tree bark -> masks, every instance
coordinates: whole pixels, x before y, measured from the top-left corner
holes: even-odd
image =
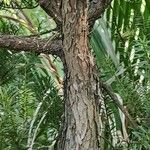
[[[39,0],[39,3],[40,5],[47,14],[53,18],[58,26],[58,27],[62,26],[62,16],[61,12],[62,2],[64,0]],[[101,17],[102,13],[104,13],[105,9],[109,6],[112,0],[89,0],[88,15],[89,26],[92,28],[95,22],[95,20]]]
[[[88,42],[88,21],[87,23],[88,18],[87,14],[88,10],[88,1],[84,0],[64,0],[62,5],[63,29],[64,38],[63,43],[64,52],[66,63],[67,71],[66,75],[65,94],[65,120],[63,130],[61,137],[57,143],[57,150],[99,150],[99,130],[100,130],[99,126],[101,123],[99,116],[97,104],[103,99],[97,98],[98,93],[97,82],[98,79],[96,75],[94,61],[89,49]]]
[[[58,39],[43,39],[36,37],[22,37],[10,35],[0,35],[0,48],[6,48],[11,50],[15,50],[17,52],[25,51],[26,52],[30,52],[41,53],[50,54],[58,56],[62,59],[63,59],[62,40],[57,38]]]
[[[100,149],[101,144],[101,140],[99,135],[101,135],[101,130],[100,126],[102,125],[101,119],[99,114],[99,110],[100,104],[104,101],[101,97],[101,93],[99,85],[99,78],[97,74],[93,56],[90,52],[88,42],[89,26],[91,29],[96,19],[98,19],[112,0],[92,0],[88,2],[88,0],[38,0],[39,4],[46,12],[50,16],[54,19],[58,27],[62,28],[62,39],[53,39],[52,41],[35,38],[25,38],[10,36],[0,35],[0,47],[5,48],[13,49],[17,51],[31,51],[48,53],[59,56],[62,60],[64,64],[65,77],[66,77],[64,84],[64,95],[65,103],[64,124],[62,132],[60,138],[57,142],[56,147],[57,150],[96,150]],[[61,51],[63,46],[63,51]]]

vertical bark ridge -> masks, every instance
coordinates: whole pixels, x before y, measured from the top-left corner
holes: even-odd
[[[61,141],[57,148],[59,150],[98,150],[98,127],[99,121],[97,108],[95,98],[96,89],[97,83],[94,77],[94,72],[93,74],[94,66],[93,58],[90,52],[88,45],[88,24],[87,20],[88,18],[87,14],[88,10],[88,2],[85,0],[64,0],[62,5],[63,27],[64,38],[63,43],[65,57],[67,69],[68,70],[66,76],[67,80],[66,89],[67,89],[65,99],[65,120],[64,133],[62,134]]]

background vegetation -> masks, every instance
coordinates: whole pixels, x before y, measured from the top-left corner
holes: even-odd
[[[138,125],[135,129],[132,127],[130,122],[127,121],[124,115],[119,109],[112,99],[106,93],[105,98],[105,103],[103,107],[103,124],[104,134],[104,150],[117,149],[142,150],[150,148],[150,97],[150,14],[150,2],[147,0],[114,0],[109,8],[101,19],[96,21],[94,28],[91,32],[91,36],[90,41],[93,54],[95,55],[101,79],[106,83],[112,87],[118,99],[131,115]],[[4,49],[0,49],[0,142],[0,149],[5,150],[21,150],[26,149],[30,150],[35,149],[40,149],[44,150],[51,149],[56,139],[60,126],[60,122],[62,117],[63,107],[63,92],[62,88],[63,70],[62,64],[60,60],[49,55],[44,54],[24,53],[25,52],[17,53],[12,50]],[[24,36],[36,36],[52,38],[57,34],[53,29],[56,27],[55,22],[45,14],[35,1],[16,1],[2,0],[0,7],[0,34],[12,34]],[[20,9],[13,9],[14,7]]]

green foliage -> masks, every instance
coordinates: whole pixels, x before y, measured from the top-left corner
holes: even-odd
[[[39,58],[33,54],[12,54],[8,53],[4,55],[3,53],[1,61],[1,71],[0,102],[0,138],[1,142],[0,148],[9,150],[10,149],[18,150],[25,149],[27,146],[29,138],[29,130],[31,128],[31,140],[32,140],[34,134],[35,134],[34,145],[33,148],[37,149],[38,148],[44,146],[50,146],[55,137],[58,131],[63,110],[62,104],[63,104],[61,96],[59,96],[59,92],[49,74],[45,68],[39,68],[37,67],[41,62]],[[38,113],[34,116],[36,108],[41,104]],[[31,124],[34,119],[32,129]],[[35,129],[37,129],[37,133],[35,133]],[[39,125],[40,119],[41,123]],[[2,61],[2,59],[6,60]],[[42,116],[43,118],[41,121]]]
[[[132,128],[130,124],[122,123],[123,114],[121,114],[118,108],[107,94],[105,94],[105,103],[103,107],[104,119],[103,117],[104,127],[104,149],[121,149],[142,150],[150,148],[150,133],[149,129],[150,123],[149,119],[150,115],[150,36],[149,32],[150,28],[150,3],[148,0],[142,1],[144,0],[114,0],[111,6],[100,20],[97,20],[91,35],[91,46],[96,59],[102,80],[111,86],[118,95],[120,102],[123,101],[123,105],[127,108],[129,112],[139,125],[137,129]],[[34,149],[48,149],[51,144],[53,144],[59,129],[63,108],[62,94],[56,79],[56,75],[50,71],[51,67],[47,59],[36,54],[15,53],[11,50],[4,49],[0,49],[0,142],[0,149],[5,150],[22,150],[31,147]],[[16,1],[15,9],[11,9],[13,1],[3,0],[0,4],[0,33],[20,35],[34,35],[44,37],[50,37],[56,33],[49,31],[55,27],[54,21],[48,17],[42,9],[38,6],[36,1],[32,0],[24,0]],[[55,63],[58,73],[63,78],[62,65],[61,63],[57,58]],[[128,138],[127,140],[123,134],[123,126],[124,124],[127,131]]]
[[[128,145],[130,149],[147,149],[150,147],[149,140],[150,137],[148,128],[150,124],[149,118],[150,110],[150,87],[149,83],[150,79],[150,52],[149,48],[150,44],[149,30],[150,24],[150,13],[149,8],[150,2],[141,0],[137,1],[131,1],[115,0],[105,14],[103,18],[97,21],[95,25],[93,32],[92,30],[91,44],[94,51],[97,62],[98,67],[100,70],[102,80],[111,86],[115,92],[121,96],[124,105],[132,116],[133,118],[141,127],[140,129],[131,129],[131,123],[126,128],[130,141]],[[106,115],[108,119],[106,120],[107,131],[109,127],[109,136],[107,133],[105,138],[109,139],[110,143],[117,149],[118,145],[120,149],[124,149],[123,143],[118,144],[119,140],[114,146],[113,144],[113,139],[116,140],[111,131],[118,133],[114,129],[121,131],[122,137],[126,142],[124,138],[121,120],[122,116],[120,116],[119,112],[111,98],[108,96],[106,96]],[[109,119],[112,119],[114,123],[110,124]],[[126,145],[126,149],[128,149]]]
[[[133,132],[132,137],[132,141],[130,147],[131,150],[135,150],[139,149],[137,150],[149,149],[150,145],[150,130],[145,128],[141,126],[139,128]]]
[[[0,142],[0,149],[7,150],[22,150],[31,147],[34,149],[47,149],[52,144],[55,139],[59,129],[63,108],[62,94],[58,85],[56,81],[56,76],[50,70],[51,67],[48,61],[42,56],[32,53],[15,53],[11,50],[5,49],[0,49]],[[10,1],[2,1],[0,8],[0,34],[29,35],[34,35],[38,36],[49,37],[54,34],[49,31],[54,28],[55,24],[53,20],[48,18],[44,11],[39,7],[37,5],[36,1],[29,1],[24,0],[20,1],[16,1],[15,3]],[[56,68],[60,70],[57,72],[63,76],[62,71],[62,66],[61,62],[57,59],[55,59]],[[12,7],[16,8],[18,9],[12,9]],[[33,8],[35,9],[28,9]]]

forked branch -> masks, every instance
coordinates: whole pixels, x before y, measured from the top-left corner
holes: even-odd
[[[39,0],[39,3],[40,5],[47,14],[53,18],[58,26],[60,27],[62,24],[61,8],[62,0]],[[88,0],[90,1],[89,6],[88,18],[90,27],[93,27],[94,23],[97,19],[101,17],[102,14],[111,2],[113,0]]]

